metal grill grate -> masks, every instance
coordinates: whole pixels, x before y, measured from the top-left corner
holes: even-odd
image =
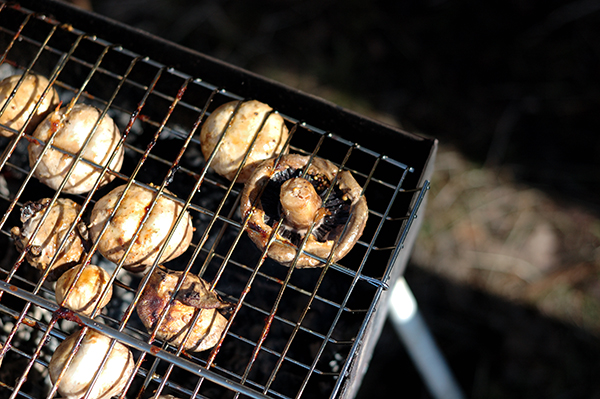
[[[290,398],[303,397],[333,397],[341,394],[368,334],[368,326],[386,288],[428,185],[408,176],[424,173],[424,169],[402,163],[402,149],[394,150],[392,158],[369,148],[370,137],[363,144],[344,138],[343,133],[318,128],[319,120],[298,120],[289,112],[282,114],[290,131],[289,152],[326,158],[345,170],[350,170],[362,188],[369,205],[369,220],[360,241],[344,259],[320,269],[296,269],[284,267],[269,259],[247,238],[239,211],[241,187],[215,174],[200,153],[199,129],[205,118],[222,103],[245,98],[202,79],[202,69],[195,77],[72,26],[76,21],[60,21],[15,5],[0,4],[0,74],[33,72],[46,76],[59,93],[63,105],[81,103],[94,105],[115,120],[124,137],[125,159],[123,167],[119,173],[94,165],[104,173],[116,175],[114,182],[83,195],[67,195],[42,185],[34,176],[27,157],[27,143],[37,140],[20,130],[11,138],[0,138],[2,186],[0,192],[0,247],[3,253],[0,259],[0,311],[3,366],[0,372],[0,397],[51,397],[57,393],[47,374],[48,361],[57,345],[79,326],[100,331],[133,349],[135,361],[135,373],[122,396],[143,398],[161,394],[205,398],[256,397]],[[110,271],[115,293],[106,309],[93,319],[58,308],[48,273],[39,273],[24,261],[25,251],[18,251],[10,239],[10,228],[19,224],[20,210],[26,201],[67,196],[83,206],[78,218],[85,220],[96,201],[110,189],[122,184],[139,185],[180,202],[192,217],[195,230],[191,247],[182,255],[163,266],[202,276],[223,299],[234,304],[226,329],[217,346],[205,352],[187,353],[150,336],[138,318],[134,309],[151,273],[134,275],[102,258],[93,244],[88,259]]]

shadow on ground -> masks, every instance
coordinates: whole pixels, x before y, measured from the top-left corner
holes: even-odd
[[[487,293],[454,283],[410,264],[405,275],[421,308],[424,317],[466,396],[473,399],[506,398],[600,398],[600,381],[596,378],[600,372],[600,342],[598,338],[580,329],[543,316],[535,310],[519,306]],[[358,395],[357,399],[381,397],[430,398],[428,392],[390,323],[386,323],[371,364]]]
[[[443,143],[455,145],[472,159],[493,167],[508,167],[517,178],[573,201],[597,208],[600,191],[600,138],[598,134],[600,99],[600,11],[596,2],[527,0],[518,2],[457,0],[403,1],[396,2],[332,1],[224,1],[107,0],[91,2],[96,11],[239,66],[283,80],[283,74],[301,76],[339,91],[336,102],[354,107],[362,103],[381,114],[390,115],[407,129],[439,138]]]

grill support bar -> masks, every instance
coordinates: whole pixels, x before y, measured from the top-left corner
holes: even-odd
[[[82,325],[93,329],[110,337],[115,338],[121,342],[135,349],[152,355],[160,359],[173,364],[185,370],[201,377],[210,378],[211,381],[224,387],[256,399],[268,399],[268,397],[253,390],[247,387],[204,368],[192,362],[168,352],[162,350],[158,347],[139,340],[127,334],[102,324],[82,315],[78,315],[78,322]],[[0,291],[8,293],[28,302],[54,313],[61,308],[57,304],[44,298],[30,293],[13,285],[0,280]]]
[[[390,297],[389,317],[397,333],[414,363],[430,393],[437,399],[464,399],[464,395],[454,378],[443,356],[435,342],[420,312],[416,301],[404,277],[400,277],[392,289]]]

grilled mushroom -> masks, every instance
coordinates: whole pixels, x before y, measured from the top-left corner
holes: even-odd
[[[221,301],[215,293],[209,290],[209,285],[205,281],[193,274],[188,274],[185,279],[181,288],[176,295],[162,322],[157,329],[156,336],[176,346],[180,346],[191,328],[191,332],[183,346],[184,350],[194,352],[206,350],[214,346],[220,338],[228,320],[217,310],[229,307],[228,303]],[[137,305],[137,313],[149,332],[155,328],[164,309],[170,302],[174,291],[183,272],[167,272],[157,269],[150,278],[143,292]],[[191,324],[197,311],[201,313],[192,328]]]
[[[93,330],[88,330],[83,339],[80,346],[76,349],[74,347],[78,339],[79,331],[72,334],[63,341],[57,348],[52,357],[48,367],[51,380],[55,384],[71,353],[75,349],[77,351],[58,385],[58,391],[64,399],[77,399],[82,397],[86,394],[110,347],[111,338]],[[88,399],[107,399],[120,393],[124,388],[134,369],[133,355],[129,349],[118,341],[114,346],[109,356],[91,390]]]
[[[232,181],[257,132],[257,137],[253,147],[236,182],[243,183],[247,180],[253,170],[260,162],[282,152],[288,136],[288,130],[282,117],[276,113],[272,113],[272,108],[265,104],[255,100],[242,102],[236,111],[239,101],[229,102],[218,107],[207,119],[202,126],[200,139],[202,151],[205,159],[209,158],[224,133],[220,147],[211,164],[212,168],[219,174]]]
[[[78,154],[89,136],[95,128],[91,139],[82,154],[83,159],[93,162],[102,167],[107,165],[113,152],[118,151],[109,166],[113,171],[119,172],[123,162],[123,145],[116,150],[117,145],[121,139],[121,135],[114,121],[106,114],[97,125],[102,112],[94,107],[83,104],[77,104],[69,112],[67,106],[50,114],[34,131],[33,136],[46,143],[56,131],[53,146],[73,154]],[[43,183],[56,190],[65,178],[75,159],[70,155],[53,148],[49,148],[43,157],[34,174]],[[62,191],[66,193],[77,194],[89,192],[100,176],[101,172],[99,168],[80,159]],[[33,140],[28,146],[30,166],[34,164],[41,155],[44,146]],[[105,172],[99,186],[107,184],[114,179],[114,175]]]
[[[93,240],[97,240],[105,224],[110,224],[100,239],[98,246],[100,253],[110,261],[118,263],[124,255],[136,231],[142,222],[157,194],[156,191],[134,185],[130,186],[114,216],[110,218],[111,213],[126,187],[122,185],[114,189],[98,201],[92,210],[89,231]],[[175,223],[184,206],[171,198],[161,195],[134,242],[132,247],[123,264],[126,269],[133,272],[142,272],[155,261],[161,248],[166,243],[170,230],[176,229],[159,261],[166,262],[184,253],[192,240],[193,229],[191,216],[187,212],[179,224],[175,229]]]
[[[246,183],[242,194],[241,211],[244,218],[249,217],[246,230],[250,238],[263,251],[274,227],[282,217],[283,222],[277,233],[277,240],[272,243],[268,251],[268,256],[282,264],[290,266],[311,225],[315,222],[304,248],[305,253],[301,253],[296,264],[297,268],[323,266],[322,262],[306,254],[309,253],[325,259],[334,251],[332,261],[336,262],[348,253],[362,234],[368,215],[366,200],[361,194],[362,190],[349,171],[338,172],[338,167],[329,161],[316,157],[311,161],[305,177],[300,177],[310,158],[295,154],[284,155],[277,165],[274,160],[266,161],[258,167]],[[337,175],[337,182],[328,196],[328,190]],[[265,185],[263,195],[257,199]],[[256,200],[255,208],[251,207]]]
[[[102,302],[98,306],[99,310],[106,306],[110,300],[112,295],[112,286],[108,286],[110,279],[110,274],[101,267],[91,264],[84,267],[79,279],[75,282],[75,278],[81,268],[81,264],[67,271],[60,277],[56,283],[55,291],[57,303],[71,310],[78,312],[90,317],[95,307],[99,302],[106,288],[108,291]]]
[[[51,271],[48,277],[52,280],[57,278],[66,269],[78,263],[85,249],[84,245],[87,234],[84,224],[80,224],[72,231],[63,248],[51,265],[50,262],[57,252],[59,246],[76,219],[81,207],[70,199],[58,198],[50,209],[47,217],[34,238],[32,238],[33,233],[39,224],[51,201],[48,197],[35,202],[27,202],[21,210],[22,229],[16,226],[11,229],[11,234],[17,248],[22,251],[30,244],[29,250],[26,255],[27,261],[33,266],[41,270],[51,267]]]
[[[0,124],[11,128],[18,131],[22,128],[27,120],[32,114],[37,103],[39,102],[44,91],[50,82],[43,76],[34,74],[28,74],[19,87],[14,96],[0,117]],[[59,103],[59,97],[53,87],[51,87],[33,115],[28,126],[28,130],[33,130],[51,109],[55,108]],[[3,79],[0,83],[0,110],[3,107],[22,76],[20,75],[14,75]],[[7,129],[0,128],[0,136],[9,137],[14,133]]]

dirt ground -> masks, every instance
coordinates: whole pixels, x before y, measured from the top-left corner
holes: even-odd
[[[600,398],[600,280],[600,228],[599,213],[600,161],[599,109],[600,101],[600,8],[596,1],[477,1],[443,0],[386,2],[338,1],[235,1],[97,0],[90,5],[100,13],[325,98],[362,113],[414,132],[439,138],[441,144],[424,223],[406,278],[414,291],[426,319],[465,392],[469,398]],[[359,397],[429,397],[390,325],[386,325]]]

